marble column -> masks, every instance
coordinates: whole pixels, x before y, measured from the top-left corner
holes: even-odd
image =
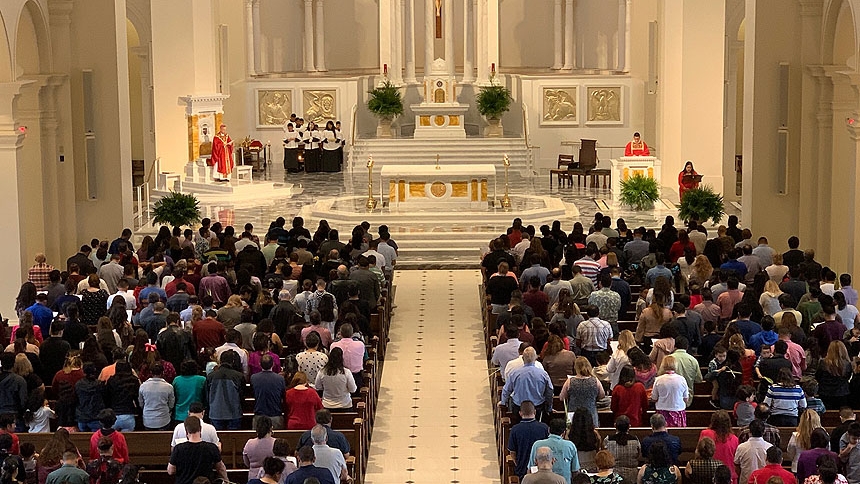
[[[562,0],[554,0],[554,61],[552,69],[558,70],[562,68],[563,64],[563,31],[562,33],[563,23]]]
[[[487,44],[487,52],[488,60],[491,66],[495,66],[496,74],[500,71],[499,53],[500,43],[500,18],[499,14],[500,8],[500,0],[488,0],[487,17],[487,28],[486,32]]]
[[[475,41],[474,2],[471,0],[464,0],[464,70],[462,80],[464,82],[473,82],[475,78],[474,73],[474,45]]]
[[[252,3],[253,31],[253,41],[254,71],[258,74],[262,73],[262,59],[260,53],[261,46],[263,42],[262,37],[260,13],[260,0],[253,0]]]
[[[564,16],[565,20],[564,37],[564,62],[563,69],[567,70],[571,70],[575,68],[575,61],[574,57],[575,53],[574,40],[574,4],[573,0],[565,0],[565,9]]]
[[[617,39],[616,46],[616,71],[623,72],[625,68],[625,51],[626,25],[626,0],[618,0],[618,11],[617,20],[618,22],[616,38]]]
[[[245,0],[245,18],[246,56],[246,75],[250,77],[256,74],[255,65],[255,50],[254,35],[253,0]]]
[[[425,0],[425,24],[424,67],[424,76],[427,77],[431,71],[431,67],[435,58],[435,0]]]
[[[405,14],[405,41],[406,45],[405,66],[405,81],[410,84],[417,84],[415,62],[415,0],[408,0],[408,4],[404,4]],[[406,0],[401,1],[406,2]]]
[[[487,84],[489,79],[490,65],[488,60],[486,32],[487,32],[486,24],[487,20],[487,0],[477,0],[477,55],[477,66],[478,78],[477,80],[479,84]]]
[[[632,0],[625,0],[626,2],[625,8],[624,51],[624,65],[623,72],[629,72],[631,67],[631,37],[632,15]]]
[[[317,71],[327,71],[325,64],[325,50],[324,7],[323,0],[316,0],[316,12],[315,41],[316,61],[315,65]]]
[[[403,34],[403,5],[406,0],[393,0],[393,14],[395,31],[393,49],[393,74],[392,78],[396,84],[402,84],[403,80],[403,45],[404,41]]]
[[[443,15],[445,46],[445,50],[446,70],[450,76],[454,76],[455,72],[454,34],[453,0],[445,0],[444,5]]]
[[[313,0],[304,0],[304,33],[303,66],[304,71],[309,72],[314,71],[314,40],[313,5]]]
[[[379,70],[380,76],[387,76],[391,77],[393,68],[394,60],[393,41],[394,33],[393,18],[391,2],[396,0],[378,0],[379,38]]]

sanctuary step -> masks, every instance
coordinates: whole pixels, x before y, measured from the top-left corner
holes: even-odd
[[[376,171],[387,164],[434,165],[439,155],[439,164],[496,164],[498,178],[503,177],[502,160],[506,154],[509,158],[512,172],[518,172],[525,176],[529,176],[529,151],[523,138],[497,138],[472,137],[461,139],[374,138],[357,139],[349,154],[349,165],[354,177],[366,176],[366,164],[369,156],[373,156]]]

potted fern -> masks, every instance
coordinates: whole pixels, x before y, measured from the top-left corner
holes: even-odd
[[[659,198],[659,188],[657,182],[654,178],[648,177],[641,174],[637,174],[621,181],[620,203],[629,206],[635,210],[648,210],[653,209],[655,203]]]
[[[685,221],[694,220],[704,222],[710,219],[714,224],[718,224],[725,213],[725,209],[722,195],[716,193],[712,187],[707,185],[704,185],[698,188],[686,190],[680,204],[679,215],[681,219]]]
[[[153,219],[153,225],[159,224],[163,224],[175,227],[189,226],[201,220],[201,216],[198,199],[193,195],[174,192],[169,192],[171,193],[154,203],[152,211]]]
[[[402,114],[404,110],[402,96],[400,92],[396,86],[386,79],[383,83],[374,89],[368,92],[369,96],[367,103],[368,109],[380,120],[377,129],[377,136],[385,138],[391,137],[391,125],[395,116]]]
[[[501,116],[508,111],[513,100],[510,91],[505,87],[499,84],[494,76],[490,78],[490,85],[481,87],[476,98],[477,108],[480,114],[484,116],[489,124],[487,131],[487,137],[501,137],[503,134],[503,129],[501,123]]]

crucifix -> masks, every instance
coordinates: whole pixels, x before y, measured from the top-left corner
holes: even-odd
[[[435,26],[436,30],[435,35],[437,39],[442,39],[442,33],[442,0],[435,0]]]

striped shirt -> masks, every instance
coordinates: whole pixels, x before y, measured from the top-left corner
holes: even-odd
[[[584,256],[584,257],[574,262],[574,265],[579,266],[582,270],[582,274],[587,277],[591,280],[595,288],[597,287],[597,281],[598,275],[600,271],[600,265],[595,261],[588,256]]]
[[[792,387],[785,387],[781,385],[771,385],[768,389],[763,403],[770,406],[772,415],[785,415],[797,417],[800,413],[800,409],[805,409],[807,406],[805,395],[800,386],[796,385]]]

